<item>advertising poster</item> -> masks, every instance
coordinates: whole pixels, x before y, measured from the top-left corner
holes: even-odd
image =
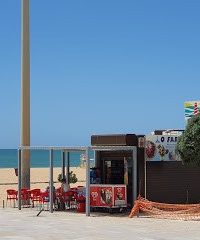
[[[104,187],[96,185],[90,187],[90,205],[93,206],[102,206],[100,207],[107,206],[112,206],[113,196],[112,191],[112,187]]]
[[[97,186],[91,186],[90,189],[90,205],[93,206],[98,206],[100,203],[99,191],[99,187]]]
[[[179,161],[181,160],[179,155],[177,154],[176,153],[176,146],[178,138],[178,136],[174,135],[147,135],[146,138],[146,144],[145,148],[146,160],[149,161]]]
[[[115,206],[119,206],[126,205],[126,187],[124,186],[118,186],[114,187],[114,204]]]

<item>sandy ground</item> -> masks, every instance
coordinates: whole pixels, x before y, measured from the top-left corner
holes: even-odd
[[[18,180],[18,178],[15,174],[15,173],[14,169],[0,169],[0,206],[4,205],[3,204],[3,200],[6,200],[6,189],[13,189],[17,190],[18,186],[17,184]],[[49,168],[32,168],[30,173],[31,179],[31,189],[36,188],[44,189],[47,187],[49,179]],[[75,184],[70,184],[71,187],[82,185],[84,186],[85,184],[85,180],[86,172],[85,168],[75,167],[71,167],[69,171],[73,171],[76,175],[79,181]],[[61,174],[61,168],[54,168],[54,181],[57,181],[57,177],[60,172]],[[60,187],[60,182],[59,184],[58,182],[53,185],[56,187]]]
[[[142,218],[133,218],[131,219],[125,216],[92,213],[90,217],[86,217],[85,214],[66,212],[58,212],[50,213],[46,211],[41,213],[37,218],[37,212],[33,209],[24,208],[20,211],[15,208],[8,208],[4,209],[0,208],[0,239],[5,240],[9,239],[16,240],[67,240],[113,240],[128,240],[132,239],[137,240],[200,240],[200,222],[194,221],[178,221],[158,219]]]

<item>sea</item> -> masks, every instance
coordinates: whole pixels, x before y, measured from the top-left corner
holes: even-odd
[[[17,149],[0,149],[0,168],[17,168],[18,166],[18,153]],[[31,150],[30,153],[30,167],[33,168],[45,168],[49,167],[49,151],[45,150]],[[84,157],[82,152],[70,152],[69,157],[70,168],[71,167],[78,167],[81,165],[81,161]],[[62,151],[57,150],[55,151],[53,156],[54,156],[53,160],[54,160],[53,166],[56,167],[61,167],[62,165],[61,155]],[[92,150],[89,154],[90,161],[93,165],[94,155]]]

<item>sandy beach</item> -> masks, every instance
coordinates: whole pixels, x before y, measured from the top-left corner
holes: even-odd
[[[4,199],[6,203],[6,189],[13,189],[17,190],[18,186],[17,184],[18,182],[18,178],[15,174],[15,170],[12,168],[3,168],[1,169],[0,170],[0,206],[4,205],[2,204]],[[47,187],[49,179],[49,168],[31,168],[30,176],[31,178],[31,189],[36,188],[44,189]],[[86,171],[85,168],[75,167],[71,167],[69,171],[73,171],[76,175],[78,179],[78,182],[74,184],[70,184],[71,187],[77,186],[82,185],[80,186],[85,186]],[[53,177],[55,183],[54,186],[59,188],[60,184],[57,180],[58,174],[61,173],[61,168],[54,168],[54,173],[53,171],[54,179]]]

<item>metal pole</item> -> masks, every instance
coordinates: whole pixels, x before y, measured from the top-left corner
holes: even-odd
[[[61,151],[62,167],[62,179],[66,178],[65,173],[65,151]]]
[[[21,3],[22,8],[21,29],[21,137],[20,142],[21,140],[21,146],[30,146],[30,54],[29,27],[29,0],[22,0]],[[21,159],[22,157],[22,187],[29,188],[30,188],[30,150],[22,150]]]
[[[133,203],[137,198],[137,148],[135,147],[134,146],[132,154],[133,160]]]
[[[94,155],[94,167],[97,167],[97,157],[96,150],[93,151]]]
[[[21,210],[21,149],[19,149],[18,152],[18,209]]]
[[[145,184],[144,188],[145,192],[144,193],[145,200],[147,197],[147,168],[146,157],[144,153],[144,176],[145,174],[144,179],[145,177],[144,182],[144,186]]]
[[[53,149],[50,149],[49,155],[50,159],[50,170],[49,185],[49,195],[50,205],[49,210],[52,214],[53,212],[53,204],[54,200],[53,202],[54,198],[53,185]]]
[[[67,156],[66,167],[66,183],[69,185],[70,184],[69,179],[69,164],[70,166],[69,162],[70,154],[71,153],[67,152]]]
[[[87,147],[86,152],[86,216],[90,216],[90,166],[89,151],[89,147]]]

